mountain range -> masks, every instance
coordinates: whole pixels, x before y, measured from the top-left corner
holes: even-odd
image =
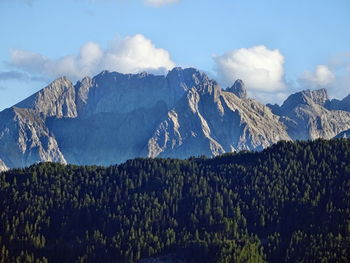
[[[106,165],[118,163],[137,157],[167,157],[182,158],[201,155],[214,156],[227,152],[242,150],[261,150],[281,140],[304,140],[322,138],[328,138],[350,136],[350,94],[342,100],[329,99],[326,89],[306,90],[290,95],[281,106],[261,103],[248,97],[243,80],[237,80],[231,88],[223,89],[205,74],[193,68],[174,68],[165,76],[145,73],[131,74],[104,71],[92,78],[86,77],[74,84],[65,77],[59,78],[38,92],[13,106],[0,112],[0,171],[16,167],[24,167],[37,162],[46,161],[84,165],[89,164]]]

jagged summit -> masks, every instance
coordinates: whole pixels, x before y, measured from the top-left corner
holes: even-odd
[[[72,82],[65,77],[60,77],[44,88],[21,102],[15,105],[16,107],[21,108],[27,108],[35,110],[37,112],[49,117],[54,116],[59,118],[64,117],[77,117],[77,112],[75,102],[75,90],[73,86]]]
[[[325,138],[331,138],[342,132],[350,129],[350,95],[342,100],[329,100],[326,89],[313,91],[307,90],[293,94],[281,105],[265,105],[248,97],[243,80],[237,80],[232,87],[224,90],[204,73],[194,68],[181,68],[177,67],[169,71],[167,75],[156,75],[143,72],[136,74],[124,74],[116,72],[103,71],[94,77],[85,77],[74,85],[65,77],[59,78],[44,88],[13,107],[0,112],[0,169],[26,166],[39,161],[53,161],[65,163],[106,165],[119,163],[131,158],[150,156],[175,157],[184,158],[194,155],[205,155],[212,156],[226,152],[244,149],[253,150],[260,150],[280,140]]]
[[[244,82],[240,79],[237,79],[233,85],[229,88],[226,89],[226,91],[234,93],[237,97],[242,98],[247,98],[247,93]]]
[[[311,99],[312,101],[313,102],[319,105],[324,106],[325,104],[329,99],[327,90],[324,88],[316,90],[310,90],[308,89],[300,92],[300,94],[301,94],[307,98]]]
[[[326,89],[311,90],[307,89],[293,94],[288,97],[281,107],[285,109],[289,109],[298,105],[303,104],[308,104],[313,103],[317,104],[321,106],[324,106],[329,99],[328,94]]]
[[[280,116],[282,121],[286,126],[288,132],[292,139],[297,140],[302,140],[322,138],[328,139],[332,138],[345,129],[350,128],[350,112],[346,111],[336,111],[328,109],[329,101],[328,95],[326,89],[320,89],[318,90],[306,90],[295,93],[289,96],[281,106],[275,105],[268,105],[275,114]]]
[[[204,73],[194,68],[186,68],[184,69],[180,67],[175,67],[175,68],[168,72],[167,76],[166,77],[172,87],[176,87],[178,84],[183,90],[187,91],[193,87],[197,87],[198,88],[209,84],[213,85],[217,85],[217,83],[213,80],[209,79],[209,77]]]

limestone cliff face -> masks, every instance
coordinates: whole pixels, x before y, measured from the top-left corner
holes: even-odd
[[[237,97],[242,98],[247,98],[247,91],[246,91],[244,82],[241,80],[239,79],[235,81],[235,82],[232,86],[232,87],[226,89],[226,91],[234,93]]]
[[[8,168],[2,160],[0,158],[0,172],[8,170]]]
[[[207,82],[203,88],[195,86],[186,94],[172,110],[168,112],[166,119],[162,121],[149,141],[147,147],[147,153],[148,157],[165,156],[177,157],[186,156],[197,156],[203,154],[209,156],[213,156],[227,152],[245,149],[256,150],[260,150],[280,140],[290,140],[284,125],[279,122],[279,117],[275,116],[268,107],[254,100],[245,98],[245,95],[241,98],[228,91],[222,91],[220,87],[214,82]]]
[[[67,78],[63,77],[54,81],[49,85],[40,91],[31,96],[23,101],[14,106],[18,107],[16,108],[33,109],[35,113],[39,113],[46,117],[55,117],[57,118],[68,117],[72,118],[77,117],[77,112],[75,100],[75,90],[72,83]]]
[[[0,112],[0,171],[10,168],[27,166],[33,163],[43,161],[52,161],[64,163],[109,165],[137,157],[177,157],[184,158],[195,155],[213,156],[227,152],[245,149],[260,150],[280,140],[330,138],[350,130],[350,113],[347,109],[347,98],[341,101],[329,100],[326,90],[312,91],[308,90],[291,95],[282,105],[266,106],[252,99],[248,98],[243,81],[237,80],[231,88],[222,90],[218,84],[203,73],[193,68],[184,69],[174,68],[165,76],[157,76],[145,73],[135,74],[124,74],[104,71],[94,77],[87,77],[73,85],[66,77],[59,78],[43,89],[13,107]]]
[[[301,140],[323,138],[328,139],[332,138],[342,131],[350,128],[350,112],[338,110],[329,110],[325,107],[329,102],[327,91],[324,89],[312,91],[308,90],[296,93],[288,97],[281,107],[272,106],[271,109],[275,113],[281,117],[281,122],[287,126],[287,132],[293,140]]]
[[[164,102],[159,102],[151,108],[141,108],[128,113],[114,113],[108,112],[95,114],[88,117],[72,119],[67,118],[47,120],[47,125],[49,129],[55,136],[58,142],[59,149],[62,152],[68,163],[81,164],[81,165],[92,164],[108,165],[118,163],[140,156],[145,144],[162,118],[168,110]]]
[[[76,102],[78,111],[80,117],[88,117],[98,113],[111,112],[121,114],[129,113],[142,108],[146,109],[154,107],[159,102],[164,102],[168,108],[172,108],[182,95],[196,82],[202,82],[207,76],[192,68],[186,69],[175,68],[165,76],[157,76],[145,73],[135,74],[122,74],[115,72],[104,71],[93,78],[85,78],[76,84],[75,88],[77,95]]]
[[[47,128],[43,117],[32,109],[25,109],[14,107],[0,113],[0,159],[10,168],[27,166],[36,162],[43,161],[50,161],[66,163],[66,161],[59,149],[57,141]]]
[[[122,74],[115,72],[104,71],[92,78],[86,77],[74,85],[65,77],[59,78],[43,89],[11,108],[0,113],[0,157],[8,167],[23,167],[39,161],[55,161],[64,163],[91,164],[111,164],[140,156],[147,142],[162,118],[168,111],[191,86],[208,78],[206,75],[192,68],[186,69],[175,68],[165,76],[157,76],[145,73],[135,74]]]

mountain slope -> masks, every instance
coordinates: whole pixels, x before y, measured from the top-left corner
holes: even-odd
[[[273,112],[281,117],[281,122],[287,126],[287,132],[293,140],[302,140],[322,138],[329,139],[334,137],[339,133],[350,128],[350,112],[339,110],[330,110],[325,107],[329,102],[327,91],[323,89],[312,91],[308,90],[296,93],[288,97],[281,107],[275,105],[270,107]]]
[[[33,163],[43,161],[53,161],[65,163],[106,165],[123,162],[128,159],[145,156],[155,157],[159,156],[184,158],[194,155],[214,156],[223,153],[245,149],[254,150],[261,150],[280,140],[330,138],[350,128],[350,112],[346,110],[346,97],[340,104],[329,100],[326,90],[311,91],[307,90],[292,95],[280,106],[264,105],[248,97],[242,80],[237,80],[232,87],[222,90],[218,84],[203,73],[193,68],[174,68],[165,76],[157,76],[145,73],[131,74],[104,71],[92,78],[86,77],[74,85],[65,77],[59,78],[43,89],[21,102],[10,108],[0,112],[0,158],[5,165],[10,168],[27,166]]]
[[[204,154],[210,156],[243,149],[249,149],[260,150],[280,140],[290,140],[283,124],[278,121],[279,118],[273,114],[266,106],[251,99],[240,98],[230,92],[223,91],[214,83],[207,83],[204,89],[200,90],[194,88],[187,93],[172,110],[168,112],[167,118],[159,125],[154,134],[148,143],[148,157],[165,156],[178,157]]]
[[[45,88],[26,99],[19,103],[14,106],[18,108],[28,109],[32,109],[35,113],[39,113],[46,117],[51,117],[53,116],[57,118],[68,117],[72,118],[77,117],[77,111],[75,101],[75,90],[72,83],[66,77],[61,77],[53,82]]]
[[[0,159],[9,167],[23,167],[39,161],[52,161],[66,163],[66,161],[59,149],[58,144],[55,138],[46,127],[45,120],[41,115],[35,112],[35,110],[13,107],[0,113]]]

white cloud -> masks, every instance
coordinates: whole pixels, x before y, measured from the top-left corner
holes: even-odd
[[[123,73],[135,73],[145,71],[154,73],[163,74],[168,70],[172,69],[175,65],[171,59],[168,51],[160,48],[156,48],[152,42],[141,34],[127,37],[118,41],[114,41],[109,48],[103,50],[97,43],[89,42],[84,44],[77,55],[69,55],[56,59],[50,59],[40,54],[22,50],[13,50],[11,54],[11,65],[21,70],[34,74],[40,74],[46,76],[55,78],[59,76],[67,76],[75,80],[88,75],[91,76],[96,74],[103,70],[117,71]]]
[[[299,81],[302,86],[303,87],[308,88],[312,88],[325,87],[331,84],[335,79],[335,74],[330,70],[328,66],[324,65],[318,65],[316,68],[315,72],[306,71],[303,74],[300,78]]]
[[[280,91],[285,89],[284,76],[284,57],[279,50],[271,50],[266,47],[261,45],[262,46],[256,46],[249,48],[243,48],[231,51],[220,56],[214,56],[214,60],[216,64],[216,69],[220,82],[227,86],[231,86],[236,79],[241,79],[245,82],[247,89],[255,92],[271,92]]]
[[[343,53],[335,56],[327,63],[323,65],[317,65],[313,72],[305,71],[298,80],[299,85],[301,89],[312,89],[327,88],[329,94],[331,98],[336,98],[341,99],[346,96],[350,93],[350,53]]]
[[[145,3],[152,6],[157,6],[155,7],[166,5],[168,4],[172,4],[177,2],[180,0],[144,0]]]
[[[101,64],[104,69],[110,70],[117,69],[121,72],[126,73],[133,73],[143,71],[148,71],[152,72],[163,73],[175,66],[174,62],[171,61],[169,52],[163,49],[156,48],[151,41],[142,35],[139,34],[131,37],[127,37],[123,40],[113,45],[113,46],[109,51],[105,53]]]

